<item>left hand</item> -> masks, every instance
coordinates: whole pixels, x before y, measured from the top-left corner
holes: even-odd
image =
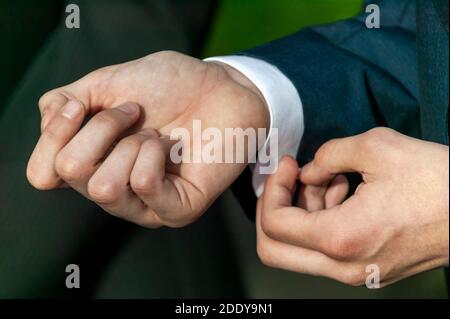
[[[195,152],[202,153],[214,138],[206,136],[206,128],[216,128],[223,137],[227,128],[258,131],[269,126],[270,119],[264,98],[255,85],[239,71],[221,63],[205,62],[173,51],[161,51],[133,61],[96,70],[75,82],[46,93],[40,100],[42,134],[30,158],[27,169],[27,178],[36,189],[49,190],[68,185],[113,215],[148,228],[164,226],[181,227],[191,223],[200,217],[219,195],[223,193],[245,168],[252,153],[246,147],[240,154],[234,144],[228,155],[241,160],[209,162],[195,159]],[[171,135],[181,129],[184,134],[183,161],[175,164],[169,151],[173,150],[170,141],[160,137]],[[195,136],[194,124],[196,120],[201,121],[200,143],[194,142]],[[94,116],[83,126],[83,121],[89,114]],[[248,143],[248,138],[244,137],[243,142]]]
[[[360,135],[329,141],[318,150],[313,161],[302,168],[300,174],[296,161],[288,157],[283,158],[276,173],[270,176],[266,182],[264,194],[258,202],[257,221],[258,253],[263,263],[273,267],[309,274],[324,276],[355,286],[364,285],[367,275],[366,266],[376,264],[380,271],[380,285],[384,286],[415,274],[449,264],[449,147],[408,137],[389,129],[377,128]],[[346,179],[340,173],[357,172],[362,175],[363,181],[352,196],[344,201],[348,188]],[[300,189],[299,207],[291,207],[291,200],[298,177],[304,186]]]

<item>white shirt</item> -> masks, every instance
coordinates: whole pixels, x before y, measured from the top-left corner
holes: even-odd
[[[270,118],[270,130],[265,144],[266,146],[273,135],[273,128],[277,128],[278,136],[278,151],[273,154],[269,151],[268,155],[271,160],[278,161],[284,155],[290,155],[296,158],[304,130],[303,106],[298,92],[290,80],[276,67],[266,62],[259,59],[243,56],[224,56],[205,59],[205,61],[215,61],[224,63],[238,70],[250,80],[260,91],[264,97],[269,110]],[[262,194],[266,175],[261,175],[258,162],[256,165],[253,169],[253,174],[252,183],[255,193],[258,197]]]

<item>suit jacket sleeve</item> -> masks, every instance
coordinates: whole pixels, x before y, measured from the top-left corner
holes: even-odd
[[[263,60],[276,66],[290,79],[298,91],[303,105],[305,131],[300,147],[297,159],[301,165],[311,160],[315,152],[322,144],[330,139],[358,134],[377,126],[387,126],[414,137],[420,136],[417,78],[415,8],[414,1],[402,0],[369,1],[379,4],[381,23],[380,29],[368,29],[365,23],[368,12],[354,18],[327,25],[304,29],[292,35],[262,46],[240,53]],[[246,213],[253,219],[256,201],[247,172],[237,180],[232,187]]]

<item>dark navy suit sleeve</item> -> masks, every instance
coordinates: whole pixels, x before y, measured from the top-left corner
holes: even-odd
[[[290,79],[298,91],[303,105],[305,131],[298,154],[298,161],[303,164],[311,160],[315,152],[322,144],[330,139],[358,134],[377,126],[387,126],[414,137],[420,136],[417,78],[415,7],[414,1],[406,0],[369,1],[378,4],[380,8],[381,27],[377,29],[370,29],[366,27],[365,21],[368,14],[364,13],[354,18],[327,25],[304,29],[292,35],[262,46],[240,53],[240,54],[261,59],[275,66]],[[243,193],[243,188],[249,186],[250,182],[239,179],[233,189],[239,188],[239,199],[245,210],[252,209],[248,212],[253,218],[255,198],[249,199],[251,188]]]
[[[305,131],[299,153],[300,163],[310,160],[318,147],[329,139],[357,134],[376,126],[388,126],[413,136],[420,136],[418,100],[414,1],[406,0],[377,1],[380,8],[381,24],[380,29],[368,29],[365,24],[366,14],[347,20],[329,25],[315,27],[303,30],[293,35],[254,49],[241,53],[264,60],[278,67],[293,83],[297,89],[303,103]]]

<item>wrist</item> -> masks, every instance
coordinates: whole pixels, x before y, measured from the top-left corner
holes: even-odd
[[[256,87],[254,83],[238,70],[224,63],[216,61],[210,61],[206,63],[214,64],[222,68],[227,74],[232,81],[248,90],[249,94],[253,95],[257,99],[258,103],[251,103],[254,108],[253,113],[255,115],[255,119],[257,123],[256,128],[266,128],[266,136],[270,126],[270,114],[267,103],[263,95],[260,90]]]

